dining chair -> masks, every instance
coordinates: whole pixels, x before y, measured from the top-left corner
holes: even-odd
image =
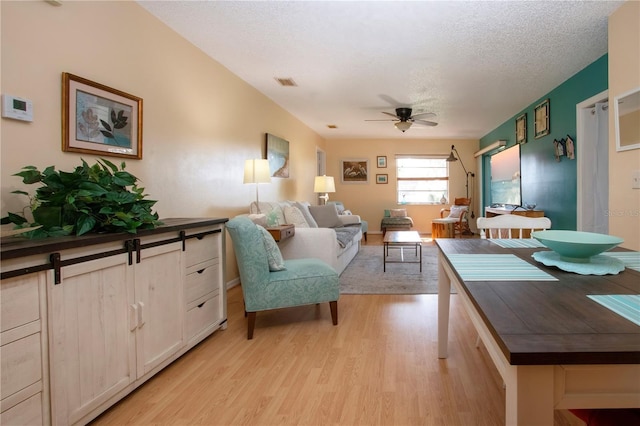
[[[551,228],[551,222],[549,218],[545,217],[539,217],[535,218],[511,214],[505,214],[492,217],[481,217],[477,219],[476,225],[480,233],[480,237],[484,239],[509,238],[530,238],[531,232],[537,230],[543,230]]]

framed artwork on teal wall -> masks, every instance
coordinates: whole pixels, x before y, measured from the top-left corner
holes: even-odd
[[[534,112],[535,136],[536,139],[544,136],[548,134],[550,130],[549,109],[549,99],[547,99],[535,107]]]
[[[527,114],[523,112],[523,114],[516,118],[515,125],[516,131],[515,129],[516,137],[516,143],[523,144],[527,142]]]

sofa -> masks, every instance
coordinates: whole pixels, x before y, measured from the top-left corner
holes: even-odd
[[[282,201],[278,202],[260,202],[258,206],[254,201],[250,206],[250,216],[257,224],[264,220],[266,227],[287,224],[295,224],[295,234],[293,238],[289,238],[278,243],[281,252],[284,259],[292,259],[315,258],[322,260],[335,269],[337,273],[341,274],[358,252],[362,238],[360,219],[359,215],[338,215],[335,205],[317,206],[312,206],[307,202]]]

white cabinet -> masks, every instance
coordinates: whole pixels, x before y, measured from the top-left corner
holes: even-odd
[[[34,250],[48,255],[35,255],[23,260],[5,261],[4,254],[16,255],[2,247],[2,346],[1,424],[85,424],[123,397],[217,329],[226,328],[226,290],[224,283],[224,219],[201,220],[169,219],[168,230],[160,228],[140,236],[109,237],[72,240],[57,251],[49,252],[36,244]],[[50,265],[37,265],[43,259],[50,260]],[[30,273],[35,268],[46,272]],[[15,272],[25,274],[14,278]]]
[[[52,396],[52,416],[56,424],[74,424],[176,353],[185,346],[183,289],[185,279],[182,244],[175,242],[140,251],[140,262],[129,265],[127,253],[80,263],[61,268],[61,283],[55,284],[51,273],[47,285],[49,296],[50,345]]]
[[[48,401],[46,361],[46,336],[45,321],[43,315],[45,310],[44,295],[45,272],[41,272],[3,280],[0,290],[0,425],[25,424],[39,424],[48,423]]]

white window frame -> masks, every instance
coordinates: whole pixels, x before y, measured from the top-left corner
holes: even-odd
[[[447,156],[441,155],[431,155],[425,154],[413,155],[404,154],[395,156],[396,170],[396,199],[398,204],[419,205],[428,205],[441,204],[441,198],[444,196],[447,200],[449,197],[449,164],[446,160]],[[409,178],[401,177],[400,166],[402,159],[410,159],[441,160],[445,163],[446,175],[444,176],[424,177],[415,177]],[[415,191],[418,192],[433,193],[432,197],[426,197],[421,201],[404,201],[403,194],[410,191],[400,190],[400,181],[421,181],[425,182],[436,181],[444,181],[446,184],[446,188],[444,191],[440,190],[434,191]]]

